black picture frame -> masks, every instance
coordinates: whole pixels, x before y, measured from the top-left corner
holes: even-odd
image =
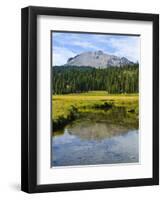
[[[29,193],[46,192],[63,191],[72,190],[95,189],[106,188],[125,187],[136,186],[159,185],[159,14],[132,13],[124,12],[103,11],[95,10],[69,9],[63,8],[38,7],[30,6],[30,7],[22,8],[21,15],[21,78],[22,76],[21,85],[21,190]],[[38,185],[37,182],[37,15],[61,16],[82,17],[94,18],[113,19],[148,21],[153,22],[153,178],[148,178],[121,180],[106,181],[84,182],[56,184]]]

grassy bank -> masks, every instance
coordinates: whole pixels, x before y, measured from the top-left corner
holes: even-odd
[[[134,113],[137,117],[139,112],[138,101],[139,97],[138,94],[117,94],[111,95],[104,91],[90,91],[92,92],[75,94],[61,95],[53,95],[52,98],[52,112],[53,126],[53,130],[55,130],[63,127],[75,119],[79,118],[80,117],[85,113],[101,113],[104,109],[104,111],[117,107],[124,107],[128,113]]]

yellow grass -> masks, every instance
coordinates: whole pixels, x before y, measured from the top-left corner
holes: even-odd
[[[58,95],[53,95],[52,98],[52,116],[53,120],[57,120],[57,118],[62,116],[62,117],[66,118],[68,116],[71,106],[75,106],[78,110],[80,112],[85,112],[89,110],[90,110],[93,105],[99,105],[104,103],[105,102],[114,104],[114,106],[123,106],[127,108],[125,109],[134,109],[138,114],[138,101],[139,97],[138,94],[121,94],[111,95],[104,91],[92,91],[94,92],[82,93],[78,94]]]

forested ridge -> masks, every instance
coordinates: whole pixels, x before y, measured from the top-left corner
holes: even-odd
[[[138,82],[139,84],[139,67],[138,63],[133,65],[129,65],[121,67],[110,67],[101,69],[101,68],[86,67],[68,66],[56,66],[52,67],[52,84],[53,94],[61,94],[78,93],[91,91],[98,90],[104,90],[109,92],[107,93],[113,94],[118,93],[116,94],[125,93],[138,93],[139,87]]]

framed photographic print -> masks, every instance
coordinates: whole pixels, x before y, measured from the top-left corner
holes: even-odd
[[[155,14],[133,13],[105,11],[39,7],[30,6],[22,9],[22,144],[22,175],[22,190],[29,193],[73,190],[107,188],[152,185],[159,185],[159,16]]]

